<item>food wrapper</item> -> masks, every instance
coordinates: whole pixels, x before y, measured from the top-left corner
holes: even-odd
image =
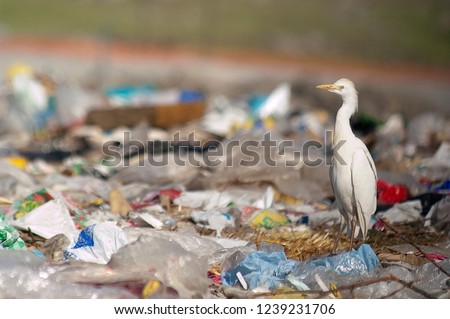
[[[263,227],[269,229],[282,225],[289,223],[289,221],[287,217],[275,211],[267,210],[262,210],[254,216],[251,220],[251,225],[254,227]]]
[[[26,246],[24,242],[20,237],[17,231],[5,218],[3,214],[0,214],[0,249],[19,250],[26,250]]]

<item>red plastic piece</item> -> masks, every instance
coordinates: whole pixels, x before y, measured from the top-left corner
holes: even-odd
[[[406,185],[393,185],[381,180],[377,180],[378,199],[381,205],[391,205],[408,199],[408,191]]]
[[[179,197],[182,193],[182,191],[178,189],[164,189],[159,191],[159,196],[166,196],[173,200]]]

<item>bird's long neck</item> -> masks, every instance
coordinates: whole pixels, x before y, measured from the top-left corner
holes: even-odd
[[[343,97],[343,103],[337,114],[335,126],[334,140],[340,140],[346,137],[353,137],[354,135],[351,129],[350,123],[350,119],[353,114],[356,113],[358,106],[358,102],[357,93],[349,95]]]

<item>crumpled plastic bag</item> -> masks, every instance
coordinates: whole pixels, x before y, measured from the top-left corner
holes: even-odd
[[[433,156],[433,157],[422,160],[418,165],[413,168],[412,173],[416,178],[421,179],[425,179],[431,183],[438,181],[442,181],[450,177],[450,163],[449,159],[450,155],[450,143],[444,141],[439,148]]]
[[[104,298],[115,299],[126,299],[137,298],[129,290],[115,286],[101,286],[84,282],[80,283],[81,276],[71,277],[67,270],[75,271],[81,267],[87,270],[90,274],[108,276],[107,269],[102,268],[102,273],[95,272],[91,264],[89,268],[78,265],[72,265],[58,266],[47,264],[43,258],[36,256],[33,252],[20,250],[18,251],[0,250],[0,281],[2,284],[2,289],[0,289],[0,298],[9,299],[37,299],[41,298],[48,299],[75,299],[79,298],[90,299],[100,299]]]
[[[201,237],[196,232],[192,233],[173,232],[171,231],[157,230],[150,228],[125,227],[123,230],[130,242],[134,242],[141,236],[158,238],[170,241],[176,243],[188,252],[192,252],[200,258],[211,257],[216,252],[224,248],[220,244],[216,242],[216,238],[210,237]]]
[[[450,196],[446,196],[438,202],[432,206],[428,213],[426,217],[425,227],[432,226],[439,230],[443,230],[449,233],[450,231]]]
[[[422,209],[422,205],[420,200],[413,200],[405,202],[399,203],[396,204],[384,213],[380,214],[382,218],[386,220],[392,224],[400,224],[407,223],[419,220],[423,217],[421,215]]]
[[[233,216],[224,212],[218,211],[211,211],[207,212],[203,211],[193,211],[192,214],[192,219],[198,224],[202,224],[206,227],[210,229],[216,230],[217,236],[221,236],[222,230],[227,227],[234,227],[235,223]]]
[[[305,262],[312,267],[323,267],[331,269],[335,271],[342,276],[361,274],[372,271],[379,263],[379,261],[375,253],[368,244],[362,244],[357,250],[353,249],[349,252],[345,252],[338,255],[312,260]]]
[[[64,234],[69,237],[76,235],[77,230],[73,221],[70,215],[69,210],[59,198],[48,202],[36,208],[24,216],[10,222],[16,227],[24,230],[28,230],[46,239],[48,239],[59,234]]]
[[[238,280],[237,273],[240,272],[248,285],[249,289],[253,289],[262,286],[272,290],[279,286],[290,272],[291,272],[298,263],[298,261],[287,259],[283,251],[269,252],[261,251],[257,251],[248,255],[235,267],[222,272],[222,283],[225,285],[232,286],[237,284]]]
[[[257,111],[257,115],[261,118],[274,117],[281,118],[286,117],[289,111],[290,105],[291,91],[291,87],[289,83],[281,83],[273,90],[267,98],[265,102],[261,105]]]
[[[19,234],[15,228],[5,219],[4,215],[0,213],[0,249],[19,250],[26,250],[25,244],[23,240],[21,239]]]
[[[345,252],[338,255],[325,257],[320,259],[310,260],[299,263],[295,270],[290,273],[286,279],[292,284],[300,290],[306,290],[319,288],[317,281],[316,275],[320,276],[323,281],[326,278],[331,278],[335,283],[343,277],[349,278],[349,282],[360,279],[369,274],[379,265],[379,261],[375,253],[368,244],[362,244],[358,250],[353,249],[349,252]]]
[[[0,191],[3,196],[11,198],[17,198],[29,193],[33,189],[36,187],[36,183],[32,177],[24,171],[13,165],[5,160],[0,160]]]
[[[89,262],[101,264],[107,264],[111,258],[111,256],[115,253],[122,247],[128,244],[128,240],[122,229],[116,226],[114,222],[104,222],[104,223],[92,225],[81,231],[77,239],[72,239],[67,249],[64,250],[64,255],[66,260],[80,260],[85,262]]]
[[[82,212],[78,210],[75,204],[61,193],[56,192],[50,193],[47,189],[43,188],[21,199],[14,202],[7,216],[13,226],[25,230],[30,230],[34,233],[44,238],[48,239],[59,234],[64,234],[70,237],[77,234],[77,230],[74,223],[74,219],[81,220],[83,216]]]
[[[111,259],[108,265],[117,270],[122,270],[128,273],[136,272],[142,274],[151,274],[164,284],[164,286],[172,288],[176,290],[180,298],[199,298],[208,296],[207,262],[207,258],[199,256],[185,249],[180,245],[173,241],[161,238],[142,235],[134,242],[121,248]]]

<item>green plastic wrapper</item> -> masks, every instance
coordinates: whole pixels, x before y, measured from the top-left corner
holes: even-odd
[[[4,215],[0,213],[0,249],[17,250],[26,250],[26,246],[24,241],[20,238],[19,234],[15,228],[5,219]]]

